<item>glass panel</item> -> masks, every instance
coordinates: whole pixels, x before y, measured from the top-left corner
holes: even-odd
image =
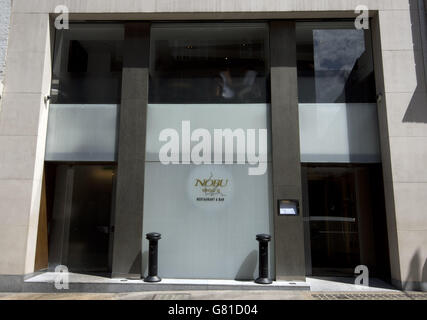
[[[369,163],[381,161],[379,142],[377,108],[375,96],[375,84],[370,33],[365,30],[355,30],[353,22],[302,22],[297,24],[297,54],[299,101],[301,162]]]
[[[357,223],[357,213],[355,193],[355,183],[353,174],[347,169],[331,169],[313,173],[314,169],[309,172],[309,184],[308,182],[309,193],[310,227],[312,255],[312,264],[313,268],[348,269],[352,272],[356,266],[360,264],[358,228]]]
[[[248,165],[172,165],[166,166],[156,162],[147,162],[145,171],[144,214],[143,233],[160,232],[163,238],[159,243],[159,275],[168,278],[236,279],[251,280],[257,277],[258,244],[255,238],[256,234],[263,233],[273,234],[272,218],[271,185],[270,171],[261,176],[248,176]],[[213,193],[206,189],[196,180],[210,179],[222,180],[221,186]],[[148,242],[143,241],[143,270],[147,271],[147,258]],[[270,272],[274,277],[274,255],[273,245],[270,245]]]
[[[269,101],[268,85],[268,64],[266,60],[268,49],[268,36],[265,24],[236,24],[232,23],[218,24],[192,24],[154,25],[151,31],[150,92],[149,103],[264,103]]]
[[[146,156],[146,161],[159,161],[159,156],[164,142],[159,141],[159,136],[161,131],[166,128],[170,128],[176,130],[182,138],[182,121],[189,121],[191,131],[200,128],[206,129],[214,140],[214,129],[224,129],[229,128],[233,130],[238,129],[243,129],[245,133],[247,129],[256,129],[257,134],[259,129],[265,129],[270,130],[269,121],[269,104],[148,104],[147,123]],[[267,145],[260,146],[258,138],[256,148],[261,152],[265,159],[270,159],[270,142],[267,138]],[[238,151],[235,142],[232,155],[236,160]],[[213,162],[214,152],[214,144],[212,141],[211,146],[211,159]],[[224,140],[222,149],[224,157],[227,156]],[[193,140],[190,144],[190,150],[199,142]],[[182,158],[182,148],[180,148],[180,157]]]
[[[375,86],[370,31],[356,30],[353,22],[311,22],[309,23],[297,23],[297,56],[299,99],[299,103],[375,103]]]
[[[74,166],[74,183],[71,210],[68,255],[68,267],[70,271],[81,271],[108,272],[109,258],[110,217],[111,211],[113,176],[114,171],[112,167],[98,166]]]
[[[304,199],[309,205],[309,216],[311,256],[313,275],[340,275],[353,276],[355,267],[361,264],[368,266],[371,275],[386,276],[388,267],[388,257],[386,224],[382,178],[382,170],[380,165],[360,165],[332,166],[311,164],[307,166],[307,178],[308,194],[304,194]]]
[[[84,24],[72,23],[69,30],[60,30],[56,32],[51,95],[45,159],[49,161],[115,161],[116,155],[116,139],[118,106],[121,98],[121,87],[123,52],[124,28],[121,24]]]
[[[45,161],[115,161],[116,157],[116,140],[118,105],[84,105],[50,104],[45,157]]]
[[[301,160],[305,162],[366,163],[377,162],[381,162],[381,158],[378,131],[377,104],[372,104],[341,103],[329,104],[299,104],[299,111]]]
[[[147,117],[146,160],[144,199],[144,232],[162,232],[159,255],[159,275],[168,278],[253,279],[256,275],[258,244],[255,238],[257,233],[273,233],[272,223],[271,178],[269,158],[269,139],[258,141],[260,128],[269,132],[268,57],[268,30],[266,24],[233,23],[160,24],[153,26],[151,33],[150,78],[150,93]],[[209,145],[201,153],[210,152],[210,160],[216,159],[219,163],[197,165],[190,162],[189,153],[200,140],[191,141],[190,136],[197,129],[203,129],[210,137]],[[166,150],[161,148],[167,143],[158,139],[163,129],[171,129],[179,140],[178,156],[180,164],[163,165],[159,160]],[[247,129],[255,129],[255,149],[265,157],[261,164],[265,169],[265,173],[257,176],[247,174],[255,166],[248,162],[247,150]],[[222,153],[215,149],[215,129],[239,130],[245,140],[244,148],[236,148],[237,138],[233,138],[233,148],[226,151],[226,140],[222,135]],[[143,266],[147,273],[147,242],[143,241]],[[274,278],[274,243],[270,246],[271,274]],[[182,146],[188,142],[189,148],[184,150]],[[236,163],[243,156],[245,160],[241,163]],[[188,131],[184,128],[186,122],[189,126]],[[227,164],[230,156],[234,160]]]
[[[89,165],[64,165],[48,164],[46,168],[47,175],[46,184],[48,192],[47,200],[49,228],[49,268],[53,269],[60,264],[66,265],[71,272],[88,272],[103,273],[111,271],[111,264],[110,255],[112,247],[110,238],[113,185],[115,166]]]
[[[124,29],[122,25],[112,24],[71,24],[70,29],[57,31],[55,46],[51,93],[52,103],[103,104],[120,104],[123,52]]]

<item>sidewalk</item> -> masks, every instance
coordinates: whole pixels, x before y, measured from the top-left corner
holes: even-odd
[[[268,291],[191,291],[158,292],[110,293],[9,293],[0,293],[0,300],[427,300],[427,293],[394,291],[362,292],[354,291],[348,292],[318,292],[296,291],[285,291],[281,290],[275,291],[270,290]]]
[[[301,283],[287,282],[274,282],[270,285],[259,285],[251,281],[210,280],[172,279],[163,279],[161,283],[153,284],[144,283],[141,279],[112,279],[108,277],[70,273],[67,280],[69,284],[68,290],[58,290],[55,286],[55,278],[58,274],[46,272],[26,279],[22,292],[16,293],[0,293],[0,300],[13,300],[17,299],[30,300],[427,300],[427,292],[405,292],[398,290],[384,281],[374,278],[369,279],[369,286],[354,285],[354,278],[332,277],[307,277],[305,282]]]

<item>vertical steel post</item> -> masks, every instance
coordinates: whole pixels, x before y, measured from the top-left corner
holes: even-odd
[[[143,280],[146,282],[160,282],[161,278],[157,276],[158,270],[158,242],[161,238],[161,234],[157,233],[148,233],[145,238],[149,240],[149,249],[148,270],[148,276]]]
[[[259,243],[259,276],[255,281],[256,283],[261,284],[271,284],[272,282],[273,281],[269,278],[268,257],[268,244],[271,240],[271,236],[266,234],[257,234],[256,239]]]

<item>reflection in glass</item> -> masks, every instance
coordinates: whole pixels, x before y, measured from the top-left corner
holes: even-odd
[[[150,79],[150,90],[149,103],[263,103],[268,102],[269,96],[267,87],[268,63],[266,59],[268,47],[268,32],[265,24],[237,24],[233,23],[205,24],[171,24],[153,25],[151,32]]]
[[[57,31],[55,46],[53,72],[51,96],[53,103],[106,104],[115,104],[120,103],[123,51],[124,29],[122,25],[110,24],[71,24],[70,29]]]
[[[352,22],[321,22],[298,22],[296,29],[300,135],[301,157],[302,162],[327,163],[373,163],[382,161],[379,146],[378,123],[375,84],[370,30],[356,30]]]
[[[299,99],[300,103],[362,103],[375,102],[375,88],[370,31],[356,30],[352,22],[317,22],[315,23],[297,23],[297,52]]]

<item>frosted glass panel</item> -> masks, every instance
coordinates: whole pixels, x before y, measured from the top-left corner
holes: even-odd
[[[263,23],[216,23],[156,24],[151,28],[149,101],[147,113],[143,233],[159,232],[163,235],[159,243],[159,275],[164,278],[233,279],[253,279],[257,275],[258,251],[257,233],[267,233],[273,235],[272,221],[271,176],[269,161],[270,143],[268,138],[270,130],[269,63],[268,25]],[[143,240],[143,268],[146,275],[148,240]],[[262,168],[260,175],[249,175],[250,168]],[[202,165],[196,165],[193,159],[203,155]],[[161,164],[160,159],[165,163],[172,158],[173,164]],[[254,164],[254,158],[258,158],[262,164]],[[274,257],[270,254],[272,268]],[[272,244],[269,253],[274,253]],[[159,140],[161,132],[164,141]],[[273,278],[275,271],[270,269]],[[217,164],[209,164],[214,160]]]
[[[117,116],[118,106],[114,104],[54,104],[50,105],[46,149],[45,160],[50,161],[115,161],[116,157],[116,144]]]
[[[254,279],[258,271],[258,244],[255,239],[256,234],[263,233],[273,234],[270,171],[263,176],[248,176],[248,165],[163,165],[157,162],[147,162],[145,171],[144,214],[143,233],[159,232],[163,235],[159,243],[159,276],[167,278],[245,279]],[[147,274],[147,260],[148,240],[143,240],[143,271]],[[218,187],[215,191],[202,185],[205,179],[216,179]],[[273,246],[270,245],[270,266],[274,269],[273,256]],[[270,274],[274,276],[273,269]]]
[[[300,132],[301,152],[301,161],[306,162],[371,163],[381,161],[378,133],[378,126],[377,109],[375,103],[337,103],[335,104],[299,104],[299,111]]]
[[[265,129],[269,130],[269,104],[149,104],[147,118],[146,161],[159,161],[159,154],[161,147],[166,143],[159,141],[159,135],[162,130],[166,128],[170,128],[174,129],[182,136],[181,127],[183,121],[190,121],[191,126],[191,130],[202,128],[207,129],[213,140],[214,134],[214,129],[230,129],[234,130],[240,128],[244,130],[249,129],[257,129],[256,137],[257,145],[256,150],[263,150],[258,145],[258,129]],[[268,139],[266,148],[268,160],[270,158],[270,153],[269,141]],[[198,143],[192,142],[192,146]],[[211,153],[213,156],[213,148]]]

